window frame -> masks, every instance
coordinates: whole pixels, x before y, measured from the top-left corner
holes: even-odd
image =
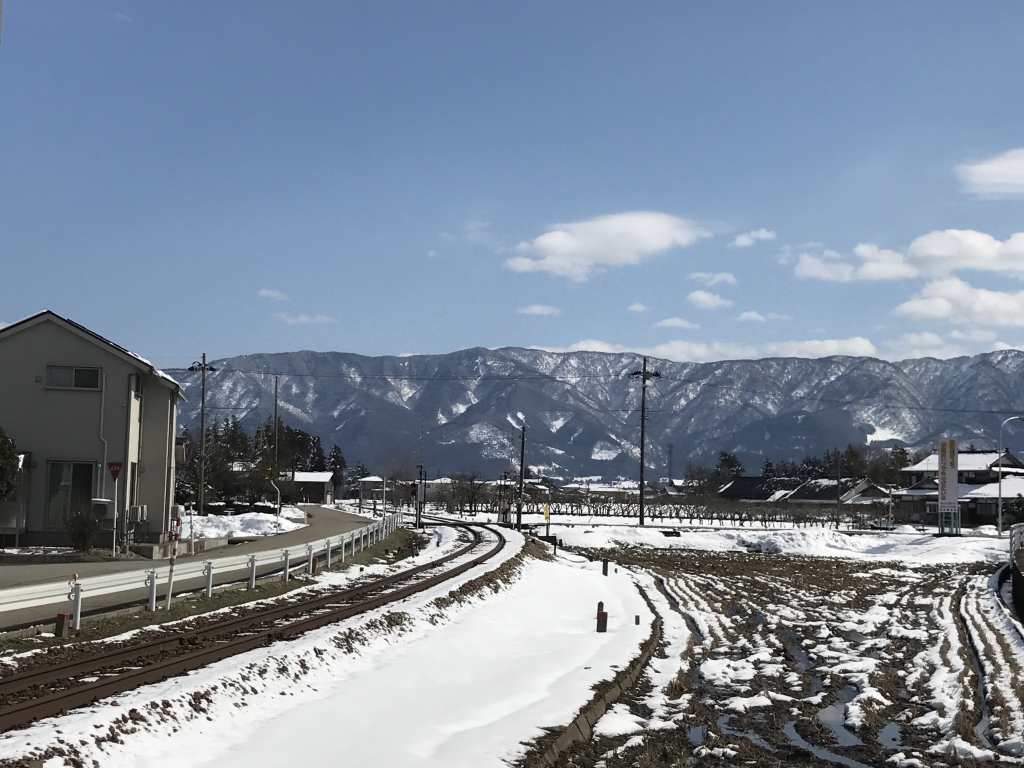
[[[102,391],[102,368],[98,366],[51,365],[47,365],[46,370],[46,389],[64,391],[74,391],[97,392]],[[77,377],[78,371],[87,371],[96,373],[96,387],[76,386],[74,383]],[[72,386],[64,386],[56,385],[51,383],[51,373],[57,370],[71,371]]]

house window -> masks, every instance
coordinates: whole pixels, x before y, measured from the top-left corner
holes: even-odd
[[[45,526],[49,529],[61,529],[64,525],[65,516],[74,508],[91,508],[92,491],[94,471],[94,464],[85,462],[68,462],[58,461],[49,463],[49,471],[45,520]]]
[[[64,366],[47,366],[47,386],[53,388],[99,390],[100,386],[100,368],[84,368]]]

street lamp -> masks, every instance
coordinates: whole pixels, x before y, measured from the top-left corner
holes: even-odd
[[[1002,435],[1004,426],[1011,421],[1024,421],[1024,416],[1012,416],[1003,421],[1000,427],[999,438],[999,474],[998,497],[997,529],[1000,539],[1003,533],[1002,522],[1002,490],[1003,460]]]
[[[206,354],[203,353],[201,360],[193,363],[188,370],[193,372],[201,371],[201,412],[200,465],[200,479],[198,491],[198,499],[200,515],[204,512],[204,498],[206,455],[206,373],[218,370],[206,362]],[[190,554],[195,554],[194,516],[190,513]]]

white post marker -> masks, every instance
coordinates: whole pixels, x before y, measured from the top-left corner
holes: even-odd
[[[206,578],[205,596],[209,598],[212,597],[213,585],[213,575],[214,565],[213,561],[205,561],[204,566],[204,574]]]
[[[328,570],[331,566],[332,542],[329,537],[326,541],[325,566]]]
[[[73,614],[72,629],[76,631],[80,630],[82,595],[82,586],[78,581],[78,575],[74,573],[70,582],[69,581],[70,591],[69,597],[73,602]]]
[[[312,544],[308,544],[307,547],[307,571],[306,571],[308,575],[313,575],[313,561],[314,557],[313,552],[313,548]]]
[[[146,583],[149,587],[149,599],[148,610],[154,613],[157,609],[157,573],[155,569],[147,571],[147,576]]]
[[[289,577],[290,559],[290,553],[287,549],[283,551],[283,581],[287,582]]]
[[[252,554],[249,558],[249,565],[250,571],[248,589],[254,589],[256,585],[256,555]]]

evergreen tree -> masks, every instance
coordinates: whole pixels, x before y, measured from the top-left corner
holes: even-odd
[[[327,468],[335,474],[336,483],[341,481],[347,468],[347,464],[341,450],[337,445],[333,445],[331,450],[327,459]]]
[[[761,470],[761,476],[767,478],[773,478],[776,474],[776,469],[770,459],[766,459],[763,464]]]
[[[14,440],[8,437],[2,427],[0,427],[0,501],[6,498],[16,490],[19,472],[17,450]]]
[[[309,444],[308,452],[305,463],[307,471],[323,472],[327,470],[327,462],[322,445],[321,440],[319,436],[314,436]]]
[[[725,482],[736,477],[743,475],[745,471],[741,463],[735,455],[723,451],[719,453],[717,464],[716,462],[715,472],[721,482]]]

